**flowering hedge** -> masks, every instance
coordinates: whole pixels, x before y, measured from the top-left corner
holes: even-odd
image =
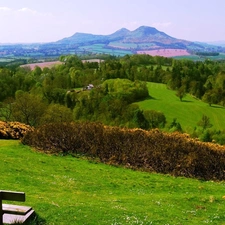
[[[25,124],[17,122],[6,122],[0,121],[0,139],[20,139],[25,135],[27,131],[31,131],[32,129],[31,127]]]
[[[116,165],[122,165],[131,168],[168,174],[176,176],[182,176],[208,180],[225,180],[225,147],[216,144],[208,143],[204,143],[190,138],[187,134],[173,133],[166,133],[156,129],[148,131],[137,129],[122,129],[118,127],[108,127],[98,123],[61,123],[59,124],[48,124],[31,131],[26,134],[22,141],[23,143],[35,147],[44,151],[61,153],[66,154],[80,154],[96,158],[105,163]]]

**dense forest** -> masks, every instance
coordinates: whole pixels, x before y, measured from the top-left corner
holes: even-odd
[[[44,68],[36,67],[33,71],[29,67],[9,66],[5,65],[0,68],[0,119],[7,121],[19,121],[35,127],[43,124],[55,122],[86,121],[91,121],[100,122],[107,125],[131,128],[140,128],[144,129],[159,128],[165,127],[166,121],[164,114],[153,109],[143,111],[135,103],[147,98],[151,98],[151,93],[149,94],[146,82],[154,82],[166,84],[169,89],[175,90],[178,98],[182,101],[184,96],[188,93],[197,98],[206,102],[210,105],[217,104],[224,106],[225,102],[225,62],[207,60],[194,62],[189,60],[178,60],[171,58],[166,58],[157,56],[153,57],[148,55],[127,55],[123,57],[107,57],[99,63],[97,62],[84,62],[78,57],[73,55],[59,57],[62,64],[51,68]],[[180,125],[175,121],[167,127],[178,128],[173,130],[183,131]],[[207,128],[207,124],[208,118],[203,118],[203,129]]]

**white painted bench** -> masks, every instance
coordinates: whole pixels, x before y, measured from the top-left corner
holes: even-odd
[[[30,207],[26,206],[22,206],[7,204],[3,204],[2,202],[3,200],[14,201],[19,201],[24,202],[25,200],[25,193],[23,192],[16,192],[10,191],[0,190],[0,225],[7,224],[12,224],[16,222],[19,223],[24,223],[29,220],[32,215],[34,215],[34,210]]]

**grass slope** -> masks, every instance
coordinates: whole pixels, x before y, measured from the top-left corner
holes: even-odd
[[[125,49],[121,49],[107,48],[106,47],[104,44],[95,44],[91,45],[83,46],[79,47],[79,50],[82,52],[86,51],[89,52],[97,53],[108,54],[119,56],[123,56],[127,54],[131,54],[133,53],[129,50]]]
[[[36,152],[25,146],[21,145],[18,141],[0,140],[0,161],[1,189],[19,191],[25,191],[27,198],[26,202],[21,204],[32,206],[41,218],[45,220],[48,225],[56,224],[101,225],[109,225],[138,224],[142,225],[155,224],[214,224],[225,224],[225,198],[224,183],[207,182],[184,178],[177,178],[164,175],[160,175],[134,171],[93,162],[69,156],[63,157],[48,155]]]
[[[224,60],[225,58],[225,54],[223,53],[221,53],[217,56],[200,56],[196,55],[182,56],[176,56],[172,58],[179,59],[186,59],[196,61],[203,61],[208,59],[216,61],[219,60]]]
[[[188,132],[192,131],[197,125],[197,123],[201,120],[203,113],[210,118],[210,121],[213,126],[212,129],[221,130],[225,130],[225,108],[216,105],[212,105],[211,107],[207,104],[197,99],[196,99],[189,95],[186,95],[182,102],[179,99],[176,95],[176,92],[171,90],[167,89],[166,85],[157,83],[148,83],[149,94],[153,98],[138,102],[141,109],[145,110],[149,110],[151,109],[163,112],[165,115],[168,123],[171,123],[173,120],[173,118],[177,118],[177,120],[185,131]]]

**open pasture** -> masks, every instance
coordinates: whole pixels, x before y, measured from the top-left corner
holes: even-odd
[[[103,44],[92,44],[94,45],[83,46],[79,47],[79,50],[83,52],[92,52],[96,53],[107,54],[119,56],[123,56],[127,54],[131,54],[133,53],[129,50],[121,48],[115,49],[117,48],[113,49],[115,48],[109,48]]]
[[[153,110],[160,111],[164,113],[169,124],[176,118],[181,125],[184,131],[188,132],[189,131],[191,132],[197,125],[197,124],[201,119],[203,114],[209,117],[210,121],[213,126],[212,129],[221,130],[225,130],[225,108],[221,106],[215,105],[209,106],[209,104],[203,102],[195,98],[188,94],[184,98],[182,102],[176,95],[176,92],[168,89],[165,84],[152,83],[148,83],[148,87],[151,98],[145,100],[137,103],[141,109],[146,110]]]

